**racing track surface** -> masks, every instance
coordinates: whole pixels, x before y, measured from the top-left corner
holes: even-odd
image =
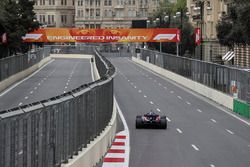
[[[42,100],[50,98],[64,93],[78,87],[83,84],[87,83],[92,82],[90,60],[86,59],[55,59],[54,61],[48,64],[38,72],[34,75],[19,85],[8,92],[4,94],[5,93],[0,93],[0,111],[11,108],[16,107],[19,105],[23,105]]]
[[[208,101],[200,99],[202,98],[181,88],[151,72],[135,64],[127,57],[108,57],[116,67],[118,72],[115,81],[115,95],[118,103],[123,113],[129,127],[130,133],[130,167],[161,167],[165,166],[172,167],[246,167],[250,166],[250,129],[248,125],[222,111],[221,107],[213,105]],[[135,129],[135,119],[137,114],[143,114],[150,111],[151,108],[157,113],[166,115],[168,120],[168,130],[163,130],[147,129],[139,130]]]

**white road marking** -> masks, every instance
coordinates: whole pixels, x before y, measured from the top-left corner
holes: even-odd
[[[182,99],[182,97],[180,96],[176,96],[180,99]]]
[[[67,86],[64,88],[67,89]]]
[[[197,151],[199,151],[199,149],[196,145],[192,144],[191,146]]]
[[[158,107],[157,110],[158,112],[162,112],[161,111]]]
[[[167,89],[167,87],[164,87],[164,89]]]
[[[153,104],[155,104],[151,101],[148,103]]]
[[[201,113],[202,113],[202,110],[198,109],[196,110]]]
[[[159,83],[159,87],[160,86],[163,84]]]
[[[144,75],[147,77],[148,77],[148,75]]]
[[[20,102],[19,105],[20,106],[24,103]]]
[[[130,82],[130,80],[127,81]]]
[[[37,90],[37,87],[35,87],[34,90]]]
[[[28,99],[28,96],[26,96],[25,99]]]
[[[171,122],[171,119],[167,117],[166,116],[166,120],[169,122]]]
[[[169,92],[173,94],[174,92],[175,91],[171,91]]]
[[[70,83],[66,83],[67,87],[69,84]]]
[[[38,83],[38,87],[39,86],[42,84]]]
[[[157,82],[155,79],[154,82]]]
[[[141,93],[143,91],[139,90],[138,92]]]
[[[30,94],[33,94],[33,91],[30,91]]]
[[[186,100],[186,104],[191,105],[191,103],[187,101]]]
[[[235,133],[230,130],[226,129],[227,132],[233,135]]]
[[[134,86],[135,89],[138,87]]]
[[[66,91],[62,92],[65,93],[66,93]]]
[[[175,129],[181,134],[183,133],[179,128]]]
[[[209,104],[226,113],[232,117],[233,117],[238,120],[249,126],[250,126],[250,122],[241,118],[242,117],[238,116],[231,112],[226,110],[225,108],[206,98],[184,87],[177,84],[173,81],[171,81],[171,80],[164,77],[159,74],[156,74],[158,73],[152,71],[141,65],[139,65],[139,66],[145,70],[146,70],[151,73],[171,83],[183,90],[195,96],[196,97],[197,97],[201,100]],[[133,63],[133,64],[138,65],[137,63],[133,62],[133,61],[129,59],[127,60]]]
[[[250,144],[247,146],[250,147]]]
[[[134,85],[133,81],[132,83],[131,81],[131,85]]]
[[[70,82],[70,80],[67,81]]]
[[[44,82],[42,79],[41,82]]]
[[[211,164],[210,163],[210,167],[215,167],[215,165]]]
[[[217,122],[217,121],[213,119],[210,120],[215,123]]]
[[[147,98],[146,94],[145,96],[144,94],[144,98]]]
[[[153,80],[152,79],[151,76],[149,79]]]
[[[44,78],[44,80],[47,80],[47,78]]]

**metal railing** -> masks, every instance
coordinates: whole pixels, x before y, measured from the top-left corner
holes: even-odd
[[[50,48],[48,47],[44,47],[46,48],[35,50],[37,51],[32,51],[25,54],[22,54],[9,57],[2,59],[0,59],[0,82],[7,78],[32,66],[39,62],[46,57],[50,56],[49,55]]]
[[[60,53],[91,53],[95,55],[96,64],[99,71],[101,79],[97,81],[87,84],[85,84],[71,91],[59,96],[46,100],[19,107],[9,110],[0,112],[0,167],[47,167],[60,166],[61,164],[66,162],[84,148],[102,132],[108,124],[112,116],[113,106],[113,79],[115,72],[115,68],[92,47],[68,47],[54,46],[50,48],[53,53],[55,49],[60,49]]]
[[[250,71],[222,65],[197,60],[173,55],[154,51],[145,49],[140,49],[140,53],[135,53],[135,49],[134,47],[133,56],[139,56],[143,60],[158,66],[187,78],[205,85],[233,96],[250,103]]]

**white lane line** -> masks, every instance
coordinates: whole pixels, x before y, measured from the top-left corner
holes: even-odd
[[[230,130],[226,129],[227,132],[233,135],[235,133]]]
[[[202,113],[202,110],[198,109],[196,110],[201,113]]]
[[[143,91],[139,90],[138,92],[141,93]]]
[[[20,106],[24,103],[20,102],[19,105]]]
[[[151,101],[148,103],[153,104],[155,104]]]
[[[62,92],[65,93],[66,93],[66,91]]]
[[[154,82],[157,82],[155,79]]]
[[[146,94],[145,96],[144,94],[144,98],[147,98]]]
[[[217,121],[213,119],[210,119],[212,122],[217,123]]]
[[[159,82],[159,86],[162,86],[161,82],[160,84]]]
[[[164,89],[167,89],[167,87],[164,87]]]
[[[192,144],[191,146],[197,151],[199,151],[199,149],[196,145]]]
[[[175,91],[170,91],[171,94],[175,93],[173,92]]]
[[[180,99],[182,99],[182,97],[180,96],[176,96]]]
[[[42,83],[45,81],[41,80]]]
[[[215,165],[211,164],[210,163],[210,167],[215,167]]]
[[[70,83],[66,83],[67,87],[69,84]]]
[[[233,117],[238,120],[249,126],[250,126],[250,122],[247,120],[242,119],[241,117],[236,115],[232,112],[225,109],[225,107],[223,107],[210,100],[207,99],[207,98],[200,95],[184,87],[179,85],[173,81],[170,80],[166,78],[155,72],[154,72],[147,68],[141,65],[139,65],[133,61],[129,59],[126,59],[129,61],[136,65],[137,65],[151,73],[173,84],[183,90],[195,96],[196,97],[197,97],[201,100],[211,105],[211,106],[215,107],[221,111],[224,111],[222,112],[226,113],[232,117]]]
[[[67,81],[70,82],[70,80]]]
[[[149,79],[152,80],[151,76]]]
[[[67,86],[64,88],[67,89]]]
[[[47,78],[44,78],[44,80],[47,80]]]
[[[33,94],[33,91],[30,91],[30,94]]]
[[[162,112],[161,111],[158,107],[157,110],[158,112]]]
[[[26,96],[25,99],[28,99],[28,96]]]
[[[147,77],[148,77],[148,75],[144,75]]]
[[[134,85],[133,81],[132,83],[131,81],[131,85]]]
[[[37,90],[37,87],[35,87],[34,90]]]
[[[135,89],[138,87],[134,86]]]
[[[181,134],[183,133],[179,128],[175,129]]]
[[[130,80],[127,81],[130,82]]]
[[[250,144],[247,146],[250,147]]]
[[[39,86],[42,84],[38,83],[38,87]]]
[[[169,122],[171,122],[171,119],[167,117],[166,116],[166,120]]]
[[[191,103],[187,101],[186,100],[186,104],[191,105]]]

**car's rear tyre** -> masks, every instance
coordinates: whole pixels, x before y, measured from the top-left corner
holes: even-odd
[[[139,129],[143,127],[142,118],[138,116],[136,118],[136,128]]]
[[[161,116],[160,127],[162,129],[167,129],[167,121],[165,116],[163,116],[162,118]]]

